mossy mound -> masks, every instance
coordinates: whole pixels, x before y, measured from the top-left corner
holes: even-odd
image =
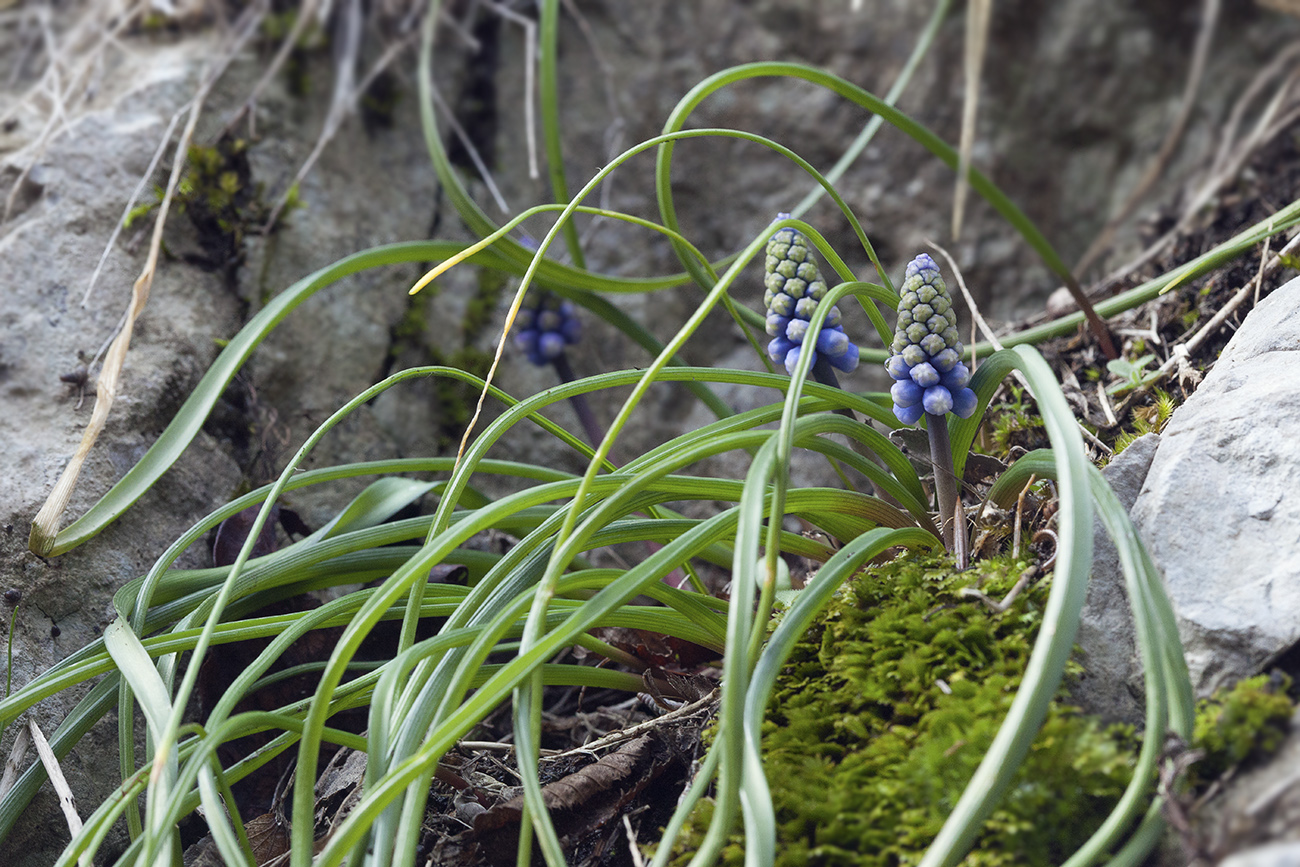
[[[1243,680],[1229,690],[1219,690],[1213,697],[1198,704],[1192,747],[1204,752],[1203,758],[1193,767],[1193,782],[1199,785],[1215,779],[1236,765],[1273,754],[1280,748],[1287,734],[1294,708],[1287,694],[1292,685],[1291,678],[1280,672],[1275,675],[1261,675]]]
[[[1007,714],[1036,636],[1048,590],[1046,580],[1028,589],[1006,612],[998,613],[959,592],[980,579],[973,571],[954,575],[945,563],[906,557],[849,584],[792,654],[776,686],[764,730],[764,754],[778,820],[778,865],[896,865],[916,863],[954,806]],[[965,865],[1036,865],[1062,862],[1102,823],[1131,776],[1138,744],[1130,726],[1105,726],[1057,700],[1009,795],[986,824]],[[1002,560],[979,564],[984,591],[995,598],[1009,590],[1026,564]],[[707,810],[697,811],[681,851],[693,851],[707,825]],[[723,855],[725,864],[741,865],[744,847],[739,836]]]

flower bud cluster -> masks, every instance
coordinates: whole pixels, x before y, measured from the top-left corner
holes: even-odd
[[[938,267],[928,254],[919,254],[907,267],[898,305],[898,315],[891,356],[886,363],[886,369],[895,382],[891,390],[895,415],[906,424],[915,424],[923,413],[943,415],[951,411],[963,418],[969,418],[977,406],[977,397],[969,386],[970,372],[960,360],[963,347],[958,335],[952,301]]]
[[[812,314],[828,290],[804,236],[792,228],[784,228],[773,235],[766,246],[765,281],[766,331],[772,338],[767,353],[773,362],[783,363],[788,373],[792,374],[804,348],[804,340]],[[833,367],[846,373],[855,369],[859,360],[859,349],[844,332],[838,307],[831,307],[812,350],[816,364],[816,353],[821,353]]]
[[[581,323],[577,317],[575,304],[547,294],[534,306],[521,309],[516,320],[520,330],[515,337],[516,345],[534,365],[542,366],[552,362],[562,354],[566,346],[577,342],[581,335]]]

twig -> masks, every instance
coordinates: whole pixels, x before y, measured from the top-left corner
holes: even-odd
[[[1300,78],[1300,70],[1293,69],[1278,87],[1257,120],[1251,132],[1240,142],[1234,150],[1225,154],[1227,142],[1221,147],[1222,164],[1218,165],[1219,171],[1189,202],[1184,209],[1184,219],[1191,220],[1206,202],[1207,203],[1226,181],[1236,176],[1246,161],[1260,147],[1288,125],[1295,116],[1295,112],[1282,113],[1290,97],[1292,89]]]
[[[1157,371],[1160,375],[1164,375],[1178,363],[1180,358],[1188,357],[1225,322],[1230,315],[1251,295],[1252,290],[1257,291],[1264,278],[1269,275],[1280,265],[1283,258],[1287,256],[1300,245],[1300,231],[1297,231],[1283,248],[1264,264],[1267,252],[1261,256],[1261,265],[1254,278],[1246,283],[1210,320],[1183,344],[1176,346],[1170,356]]]
[[[4,798],[12,788],[18,778],[30,744],[30,735],[27,728],[20,727],[17,731],[9,756],[5,764],[4,773],[0,781],[0,799]]]
[[[976,587],[963,587],[958,594],[963,597],[978,599],[992,611],[999,614],[1007,611],[1037,573],[1039,568],[1037,565],[1031,565],[1022,571],[1014,586],[1000,602],[993,599]]]
[[[953,553],[957,570],[964,570],[969,567],[971,555],[971,538],[972,528],[969,522],[961,499],[960,490],[957,490],[953,508],[954,524]]]
[[[482,741],[460,741],[457,746],[461,749],[469,751],[513,753],[516,747],[510,743]],[[542,748],[540,752],[540,756],[547,757],[560,755],[560,750]]]
[[[1300,76],[1298,70],[1279,86],[1268,106],[1257,122],[1254,130],[1232,148],[1226,139],[1221,147],[1220,154],[1204,183],[1190,196],[1177,223],[1132,260],[1109,273],[1089,289],[1089,295],[1095,297],[1124,279],[1134,271],[1152,261],[1191,225],[1201,210],[1222,187],[1238,175],[1245,164],[1261,148],[1300,117],[1300,110],[1290,111],[1279,117],[1287,94]],[[1286,58],[1288,67],[1293,53],[1300,52],[1296,45],[1292,45],[1279,54],[1279,59]],[[1255,88],[1253,83],[1248,93],[1253,97]],[[1244,98],[1237,108],[1242,109],[1245,104]]]
[[[319,0],[302,0],[297,12],[293,25],[278,49],[270,64],[265,70],[244,101],[227,120],[222,129],[220,137],[231,132],[244,115],[251,112],[261,94],[271,83],[289,57],[310,21],[316,14]],[[264,6],[269,0],[260,0],[258,6]]]
[[[276,202],[262,228],[264,235],[271,231],[288,203],[293,192],[310,172],[330,141],[334,138],[346,117],[354,111],[359,96],[364,93],[373,82],[414,40],[415,34],[410,34],[389,46],[358,84],[353,85],[353,73],[359,53],[362,29],[359,2],[349,0],[347,8],[341,13],[343,37],[337,41],[336,78],[330,109],[312,151],[300,167],[294,178]]]
[[[1255,288],[1252,306],[1258,306],[1263,277],[1264,265],[1269,256],[1269,251],[1272,235],[1265,236],[1263,250],[1260,257],[1259,267],[1254,282]],[[1272,230],[1271,222],[1268,229]]]
[[[509,214],[511,210],[492,177],[490,172],[467,133],[443,98],[437,87],[430,80],[429,89],[436,107],[440,109],[448,123],[467,153],[502,213]]]
[[[124,11],[119,18],[105,20],[105,9],[92,3],[66,37],[62,47],[57,44],[48,12],[43,8],[36,16],[50,61],[45,73],[13,110],[0,119],[5,121],[16,112],[20,104],[33,102],[38,94],[45,93],[49,99],[49,116],[35,140],[23,149],[24,156],[30,156],[10,188],[0,220],[0,225],[8,220],[15,200],[31,169],[36,165],[46,146],[73,125],[66,109],[73,94],[81,85],[106,46],[116,41],[117,34],[132,24],[145,5],[141,3],[134,8]],[[95,39],[94,45],[82,53],[80,65],[66,79],[60,74],[63,56],[79,51],[86,39]]]
[[[553,758],[557,759],[568,755],[586,753],[605,748],[639,736],[644,733],[658,728],[667,723],[691,716],[707,709],[717,702],[718,690],[714,689],[710,694],[682,707],[616,732],[611,733],[587,744],[554,754]]]
[[[91,276],[81,303],[82,308],[87,307],[98,278],[132,210],[147,186],[163,155],[166,151],[172,135],[179,120],[191,106],[187,104],[174,113],[147,168],[141,177],[122,212],[122,216],[116,224]]]
[[[1204,0],[1200,24],[1178,113],[1159,150],[1121,207],[1109,220],[1075,266],[1074,273],[1081,274],[1107,249],[1120,225],[1129,218],[1139,203],[1163,173],[1182,137],[1195,104],[1220,10],[1220,0]]]
[[[1159,332],[1159,323],[1156,309],[1153,307],[1148,310],[1149,318],[1149,324],[1147,328],[1116,328],[1115,334],[1126,337],[1139,337],[1153,345],[1160,346],[1165,343]]]
[[[1219,174],[1230,158],[1233,144],[1242,121],[1249,106],[1270,82],[1283,74],[1293,70],[1296,59],[1300,56],[1300,40],[1285,46],[1253,79],[1234,106],[1221,132],[1221,144],[1211,167],[1210,176]]]
[[[236,35],[229,50],[221,54],[205,75],[192,101],[187,124],[177,144],[171,176],[156,215],[150,247],[145,265],[132,287],[132,295],[122,327],[110,346],[96,382],[96,399],[90,422],[83,434],[82,440],[47,499],[33,521],[29,538],[29,549],[41,556],[49,555],[54,549],[60,520],[70,498],[85,459],[105,425],[116,394],[118,381],[130,342],[134,323],[147,303],[161,249],[163,228],[186,163],[185,157],[207,95],[233,58],[244,38],[253,31],[250,27],[247,33]],[[255,17],[246,11],[249,21]]]
[[[7,9],[0,13],[0,25],[7,26],[14,22],[18,22],[18,33],[15,39],[18,44],[18,56],[13,58],[13,69],[9,71],[9,80],[6,84],[10,91],[16,85],[36,46],[36,39],[26,38],[27,19],[38,14],[49,14],[49,10],[43,6],[37,6],[33,9],[29,8]],[[2,117],[6,120],[14,115],[11,109]]]
[[[1026,498],[1033,485],[1037,479],[1036,475],[1032,474],[1028,480],[1017,498],[1017,505],[1013,528],[1013,540],[1012,557],[1013,561],[1019,558],[1022,535],[1023,510]]]
[[[996,350],[1000,350],[1004,348],[992,329],[984,318],[965,282],[962,274],[954,259],[947,250],[934,241],[927,238],[925,243],[944,257],[953,273],[971,314],[973,323],[978,327],[980,331]]]
[[[524,30],[525,46],[525,93],[524,116],[526,143],[530,179],[537,179],[540,175],[538,167],[535,126],[537,46],[537,23],[492,0],[479,0],[487,7],[503,18],[520,26]]]
[[[1118,423],[1116,415],[1111,405],[1103,383],[1097,382],[1097,394],[1099,403],[1108,422],[1108,427],[1115,427]]]
[[[1295,769],[1291,773],[1279,780],[1259,795],[1244,809],[1244,815],[1250,818],[1255,818],[1267,809],[1292,787],[1300,783],[1300,769]]]
[[[628,840],[629,850],[633,863],[634,867],[644,867],[645,863],[640,851],[637,841],[636,835],[632,827],[629,816],[623,813],[622,820]]]
[[[601,50],[590,23],[573,0],[561,0],[565,9],[574,20],[585,39],[602,76],[602,86],[606,103],[606,112],[610,120],[606,126],[603,138],[607,162],[613,160],[623,149],[624,130],[628,124],[621,110],[617,92],[614,83],[614,69]],[[612,173],[604,179],[599,188],[600,203],[601,209],[612,210],[613,195],[616,188],[614,181],[616,173]],[[607,220],[603,217],[595,217],[587,225],[581,236],[581,246],[587,246]]]
[[[447,28],[464,43],[465,47],[472,52],[477,52],[481,50],[482,44],[472,33],[466,23],[456,19],[447,6],[443,5],[439,9],[438,25]],[[422,17],[428,5],[426,0],[411,0],[411,5],[399,28],[401,32],[409,32],[413,30],[417,21]],[[469,11],[473,10],[474,5],[470,4]]]
[[[43,15],[48,18],[50,9],[46,6],[37,6],[8,10],[0,14],[0,24],[7,25],[12,22],[18,22],[21,29],[16,38],[21,41],[20,53],[13,60],[13,67],[6,85],[11,89],[17,85],[21,77],[22,71],[31,57],[37,43],[37,39],[25,38],[25,32],[29,19],[38,18]],[[0,117],[0,121],[8,119],[14,115],[16,107],[22,103],[16,103],[15,108]]]

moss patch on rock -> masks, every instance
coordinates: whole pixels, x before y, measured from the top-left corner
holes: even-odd
[[[778,865],[895,865],[916,863],[955,804],[1002,723],[1017,688],[1039,627],[1048,589],[1042,580],[1000,614],[959,592],[981,580],[983,591],[995,598],[1008,591],[1027,564],[1005,558],[978,564],[977,571],[955,574],[942,560],[907,557],[849,583],[791,656],[777,684],[764,729],[764,753],[778,820]],[[987,823],[965,865],[1049,864],[1063,861],[1101,824],[1130,778],[1138,744],[1131,727],[1102,724],[1071,709],[1063,695],[1054,705],[1009,795]],[[707,825],[706,809],[695,815],[682,852],[693,850]],[[737,865],[744,861],[740,836],[725,852],[724,863]]]
[[[777,817],[777,864],[894,867],[917,863],[956,803],[1006,716],[1037,635],[1050,581],[1041,579],[1001,614],[960,592],[975,584],[995,599],[1010,589],[1027,564],[1004,557],[976,564],[970,571],[954,574],[945,560],[907,555],[849,582],[796,647],[778,679],[763,730],[763,752]],[[963,866],[1054,865],[1066,860],[1104,821],[1130,780],[1141,740],[1130,725],[1105,725],[1068,705],[1068,679],[1007,796],[988,820]],[[1190,782],[1201,787],[1237,765],[1269,755],[1283,743],[1293,711],[1289,678],[1279,673],[1247,679],[1198,705],[1192,748],[1204,752]],[[702,840],[713,810],[706,800],[692,816],[678,844],[674,865],[683,867]],[[720,862],[738,867],[744,863],[744,837],[738,830]]]
[[[496,336],[494,317],[508,284],[507,278],[498,272],[480,268],[474,294],[468,299],[458,328],[447,320],[448,313],[438,303],[441,288],[437,281],[410,299],[407,311],[391,330],[388,356],[382,374],[387,375],[406,351],[414,352],[417,362],[456,368],[485,379],[495,355],[494,348],[488,341]],[[439,450],[456,448],[478,400],[479,389],[461,381],[439,376],[431,381],[438,417],[437,442]]]
[[[1291,678],[1279,672],[1276,676],[1261,675],[1243,680],[1230,689],[1217,691],[1213,698],[1198,703],[1192,747],[1203,752],[1204,756],[1194,768],[1194,782],[1204,783],[1213,780],[1239,764],[1271,755],[1279,749],[1286,737],[1294,708],[1287,694],[1291,686]]]

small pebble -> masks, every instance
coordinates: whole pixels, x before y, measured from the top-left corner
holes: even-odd
[[[1045,303],[1046,312],[1051,319],[1061,318],[1077,310],[1077,306],[1068,289],[1064,287],[1060,287],[1050,294]]]

